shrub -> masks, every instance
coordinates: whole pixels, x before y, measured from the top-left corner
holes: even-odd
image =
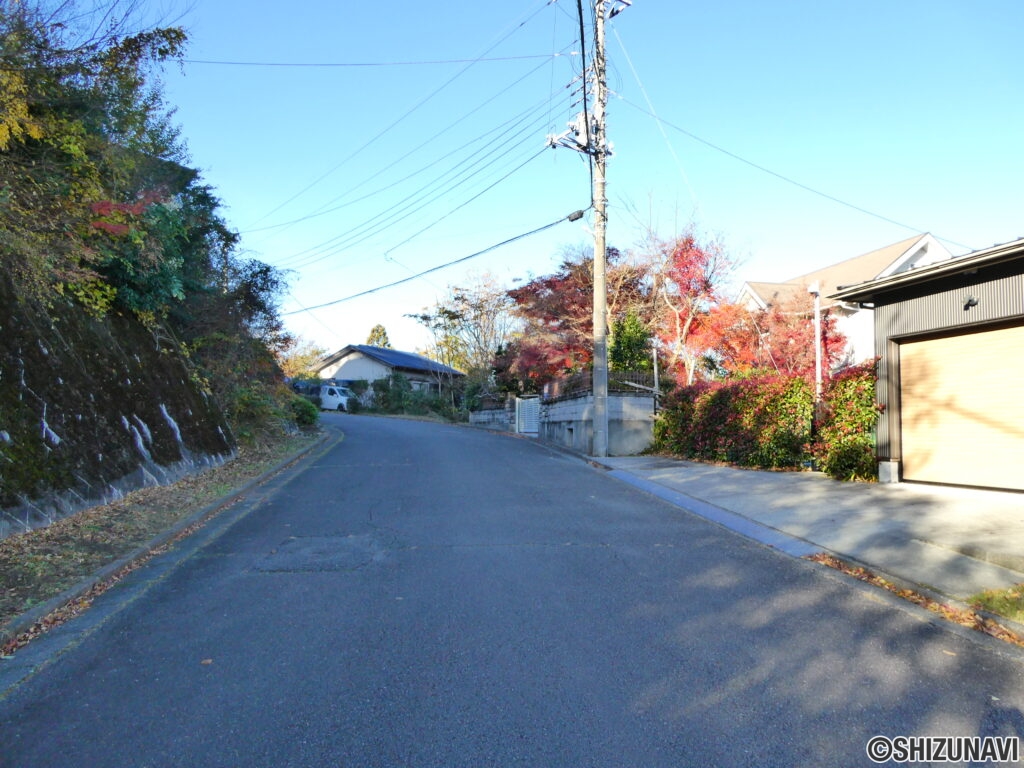
[[[877,360],[844,370],[831,379],[823,394],[823,407],[819,423],[818,438],[814,446],[814,455],[822,471],[839,480],[877,480],[874,431],[879,411],[875,398],[876,372]]]
[[[663,410],[654,424],[654,449],[683,457],[765,468],[799,467],[807,457],[813,406],[813,394],[810,384],[802,377],[763,376],[724,383],[705,383],[678,389],[663,399]],[[822,471],[839,480],[874,480],[877,476],[874,430],[879,410],[875,402],[876,361],[846,369],[833,377],[824,390],[817,428],[817,439],[810,448]]]
[[[269,425],[280,421],[281,413],[269,391],[264,385],[258,382],[254,382],[236,388],[230,393],[225,408],[230,423],[238,439],[244,441],[253,441],[258,433],[267,429]]]
[[[310,427],[315,425],[319,419],[319,408],[318,404],[313,402],[311,398],[305,396],[293,395],[288,403],[288,408],[294,422],[301,427]]]
[[[809,442],[813,401],[811,389],[803,378],[775,376],[685,387],[675,391],[664,399],[664,408],[655,425],[655,448],[685,457],[766,468],[799,467],[805,458],[805,445]]]
[[[257,380],[235,388],[227,394],[225,409],[229,422],[236,437],[243,442],[250,442],[294,432],[296,426],[314,426],[319,418],[319,408],[308,398],[296,394],[288,387],[282,384],[268,386]]]
[[[389,377],[375,381],[373,385],[373,404],[375,408],[385,413],[404,413],[407,405],[412,395],[412,389],[409,380],[402,374],[396,373]]]

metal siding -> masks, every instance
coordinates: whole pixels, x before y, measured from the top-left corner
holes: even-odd
[[[1024,274],[1019,273],[1022,267],[1019,262],[981,269],[974,275],[957,274],[943,280],[901,289],[898,300],[884,302],[880,299],[875,308],[875,351],[880,356],[877,401],[884,411],[877,428],[877,452],[879,459],[900,459],[898,440],[895,434],[899,428],[898,377],[898,349],[889,343],[892,339],[947,332],[1024,317]],[[968,294],[978,299],[977,305],[965,310],[964,303]]]

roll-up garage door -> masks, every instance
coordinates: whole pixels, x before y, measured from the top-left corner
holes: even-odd
[[[903,479],[910,480],[1024,490],[1024,325],[900,344],[900,372]]]

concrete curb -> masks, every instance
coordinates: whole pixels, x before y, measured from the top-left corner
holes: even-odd
[[[63,592],[13,619],[0,632],[0,645],[4,645],[31,629],[55,611],[86,594],[97,585],[103,583],[128,566],[177,537],[182,531],[199,522],[204,522],[249,493],[285,468],[328,442],[332,435],[330,431],[323,431],[319,439],[289,455],[264,472],[241,487],[214,501],[155,537],[129,554],[105,566]],[[334,440],[339,440],[344,436],[337,432]]]
[[[617,469],[597,458],[573,454],[619,481],[634,487],[699,517],[803,562],[835,578],[846,581],[866,594],[874,594],[897,607],[956,634],[976,642],[995,642],[995,646],[1018,658],[1024,656],[1022,649],[945,618],[886,589],[863,581],[841,571],[810,560],[808,556],[817,553],[828,554],[854,567],[860,567],[900,589],[910,590],[938,604],[944,604],[959,610],[971,610],[1024,639],[1024,626],[1003,616],[974,608],[962,600],[925,585],[891,573],[878,565],[799,537],[697,498],[636,476],[626,470]],[[953,550],[964,556],[998,565],[1003,565],[978,550],[964,546]]]

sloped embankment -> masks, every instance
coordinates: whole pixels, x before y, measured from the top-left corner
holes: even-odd
[[[0,537],[41,525],[84,507],[109,500],[135,488],[167,482],[206,466],[222,462],[233,454],[235,444],[226,422],[172,339],[149,330],[133,318],[112,315],[98,320],[58,296],[48,308],[16,297],[7,280],[0,278]]]

